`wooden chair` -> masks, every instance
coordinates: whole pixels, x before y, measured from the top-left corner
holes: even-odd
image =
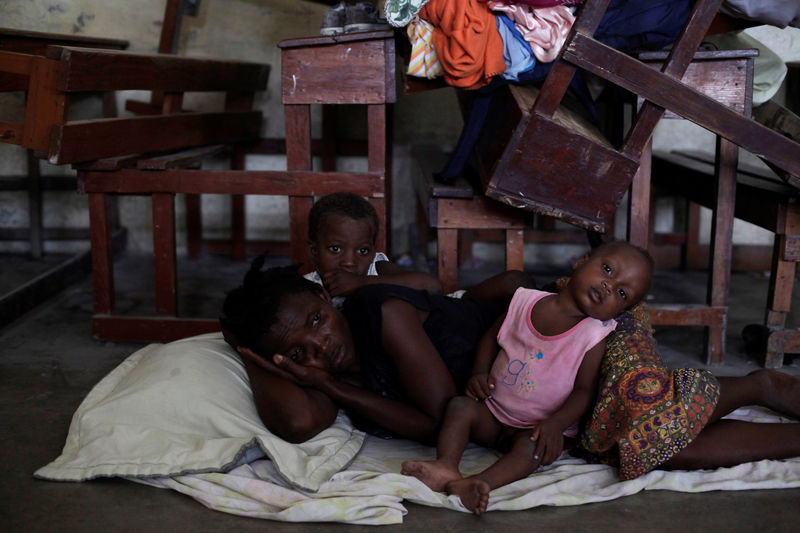
[[[586,0],[560,55],[537,96],[513,87],[504,123],[494,130],[493,151],[489,145],[483,165],[486,194],[514,206],[550,215],[589,229],[604,232],[610,228],[614,212],[631,183],[657,123],[668,109],[769,160],[785,172],[782,177],[794,185],[800,184],[800,151],[797,144],[717,102],[680,81],[717,12],[722,0],[698,0],[687,23],[660,70],[653,69],[634,58],[594,40],[592,36],[599,24],[608,5],[608,0]],[[645,100],[621,148],[617,151],[583,123],[559,112],[559,106],[575,71],[580,68],[640,96]]]

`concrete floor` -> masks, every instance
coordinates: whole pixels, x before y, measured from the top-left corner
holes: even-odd
[[[93,341],[90,330],[92,301],[90,280],[87,276],[0,330],[0,470],[6,473],[0,487],[0,530],[7,531],[216,531],[224,529],[243,531],[363,531],[364,527],[335,524],[286,524],[239,517],[210,510],[186,496],[117,479],[99,480],[82,483],[60,483],[35,480],[31,473],[59,455],[65,439],[71,416],[91,387],[141,344]],[[800,520],[800,489],[687,494],[663,491],[646,492],[608,502],[574,507],[549,507],[517,512],[493,512],[478,518],[471,515],[409,504],[403,526],[386,526],[387,531],[399,529],[410,531],[572,531],[613,532],[634,530],[698,532],[795,531]],[[246,267],[223,258],[206,256],[197,262],[180,261],[182,288],[180,304],[188,316],[215,316],[225,291],[236,284]],[[726,362],[711,369],[720,375],[741,375],[759,366],[745,355],[740,334],[743,325],[761,320],[764,306],[767,280],[763,273],[734,274]],[[142,257],[122,257],[117,263],[119,308],[132,312],[148,303],[149,261]],[[702,366],[703,332],[692,328],[663,328],[656,333],[665,358],[672,366]],[[660,272],[652,293],[662,299],[703,301],[704,275]],[[462,270],[464,284],[498,270],[499,265],[485,265]],[[800,360],[787,357],[785,371],[800,376]],[[5,278],[12,263],[0,256],[0,264]]]

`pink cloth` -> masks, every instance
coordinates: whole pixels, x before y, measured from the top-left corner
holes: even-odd
[[[570,9],[562,5],[556,7],[536,8],[526,5],[507,4],[501,1],[490,1],[486,3],[491,10],[504,12],[513,22],[522,35],[523,39],[528,42],[536,59],[542,62],[550,62],[556,59],[570,31],[575,19]]]
[[[552,7],[562,5],[577,5],[582,4],[585,0],[500,0],[504,3],[509,4],[526,4],[536,8],[541,8]]]
[[[491,398],[486,401],[487,407],[500,422],[513,427],[528,428],[547,418],[561,406],[572,391],[578,370],[586,352],[607,336],[617,326],[614,320],[603,322],[588,316],[563,334],[547,337],[538,332],[531,321],[531,312],[535,304],[544,297],[553,294],[541,291],[521,288],[516,291],[497,337],[500,350],[491,370],[495,385]],[[577,436],[577,423],[563,431],[566,436]]]

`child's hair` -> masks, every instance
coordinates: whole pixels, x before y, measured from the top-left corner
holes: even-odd
[[[263,254],[253,260],[241,286],[235,288],[228,293],[223,304],[222,314],[219,320],[229,342],[233,340],[236,344],[255,349],[260,346],[262,337],[277,320],[277,314],[282,298],[289,295],[308,292],[318,294],[322,289],[320,285],[304,278],[298,271],[299,265],[269,268],[265,271],[261,271],[267,255]]]
[[[377,237],[379,223],[377,214],[373,206],[366,200],[360,196],[346,192],[338,192],[324,196],[314,203],[309,213],[308,225],[309,239],[312,243],[317,241],[320,228],[324,222],[326,216],[336,213],[346,216],[354,220],[366,220],[370,226],[373,244]]]

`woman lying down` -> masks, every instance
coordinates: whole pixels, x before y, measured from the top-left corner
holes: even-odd
[[[264,258],[255,259],[242,284],[227,295],[221,320],[226,339],[236,348],[245,363],[259,415],[268,429],[289,442],[303,442],[332,424],[339,408],[346,409],[358,426],[376,435],[400,437],[435,444],[450,400],[464,394],[474,368],[476,351],[498,342],[497,328],[512,299],[533,289],[533,281],[523,272],[507,272],[485,281],[458,299],[394,285],[368,285],[350,295],[341,313],[334,308],[325,288],[300,276],[292,266],[261,270]],[[515,446],[528,450],[531,456],[522,470],[550,464],[558,456],[553,447],[565,446],[584,457],[617,466],[621,480],[631,479],[655,469],[692,469],[730,466],[744,462],[800,456],[800,424],[759,423],[720,419],[740,406],[760,405],[800,419],[800,379],[766,368],[741,377],[717,377],[701,369],[667,369],[657,353],[646,308],[639,304],[615,316],[616,328],[606,337],[602,357],[594,357],[594,378],[579,388],[591,390],[584,416],[573,408],[566,411],[577,418],[559,421],[569,426],[583,421],[576,438],[548,439],[549,452],[544,453],[536,422],[524,428],[502,427],[491,439],[473,438],[507,453]],[[574,277],[559,281],[557,291],[567,291],[580,312],[592,319],[593,305],[621,311],[647,291],[647,285],[636,283],[644,274],[630,275],[631,268],[653,268],[637,248],[610,242],[580,260]],[[487,480],[478,473],[466,493],[456,491],[460,474],[449,474],[446,481],[426,479],[419,466],[411,464],[404,473],[419,477],[430,486],[460,495],[464,505],[478,514],[485,510],[489,490],[497,485],[497,475]],[[532,314],[549,296],[541,294],[527,309]],[[529,354],[507,354],[519,367]],[[525,428],[525,439],[508,438]],[[493,393],[488,389],[477,399],[483,401]]]

